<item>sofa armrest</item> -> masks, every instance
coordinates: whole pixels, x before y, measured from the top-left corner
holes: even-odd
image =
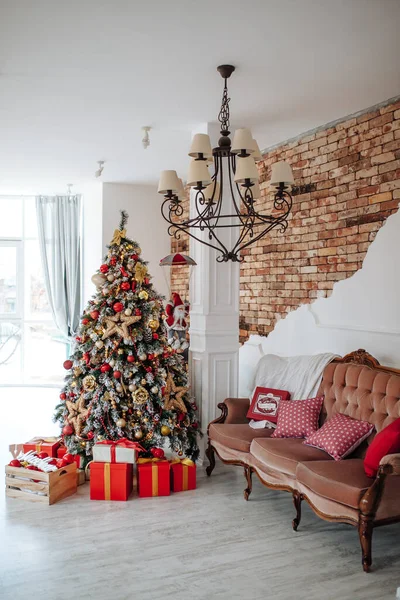
[[[246,416],[250,404],[248,398],[228,398],[217,405],[221,411],[221,415],[212,421],[209,425],[213,423],[240,424],[244,424],[249,422]]]
[[[389,474],[400,475],[400,452],[395,454],[389,454],[383,457],[380,462],[380,469],[381,467]]]

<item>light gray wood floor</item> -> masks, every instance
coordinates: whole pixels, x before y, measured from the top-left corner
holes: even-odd
[[[366,574],[361,570],[358,537],[355,529],[344,525],[329,524],[317,518],[308,507],[304,507],[303,519],[298,534],[292,531],[293,508],[289,494],[267,490],[256,480],[250,501],[246,503],[242,495],[244,480],[241,469],[218,464],[210,479],[199,473],[197,490],[165,498],[143,499],[134,498],[125,503],[90,502],[88,484],[80,487],[76,495],[50,507],[13,499],[0,500],[0,600],[87,600],[122,600],[136,598],[143,600],[229,600],[234,599],[259,600],[331,600],[394,599],[400,582],[400,524],[374,531],[374,573]]]

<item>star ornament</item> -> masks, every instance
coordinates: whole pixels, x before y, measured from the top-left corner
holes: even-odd
[[[128,316],[118,312],[115,316],[109,317],[105,317],[104,321],[106,329],[102,337],[103,340],[115,334],[126,339],[130,338],[128,327],[133,324],[139,321],[143,317],[139,316]]]
[[[176,409],[183,413],[187,413],[187,409],[185,404],[183,400],[183,396],[188,392],[188,388],[181,386],[176,386],[171,373],[168,373],[165,390],[164,397],[164,406],[165,410],[171,410]]]
[[[89,413],[89,409],[85,407],[85,400],[81,396],[77,402],[67,400],[66,404],[68,411],[68,421],[73,427],[76,435],[80,436],[83,427],[86,422]]]

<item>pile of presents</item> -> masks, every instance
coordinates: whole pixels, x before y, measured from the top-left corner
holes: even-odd
[[[196,489],[196,464],[188,458],[165,459],[163,450],[157,449],[146,453],[139,443],[123,438],[117,441],[104,440],[93,445],[93,460],[86,468],[86,478],[90,478],[90,500],[127,500],[137,484],[138,497],[168,496],[172,492],[178,492]],[[57,487],[58,493],[56,501],[76,492],[77,486],[85,482],[85,471],[81,467],[81,456],[69,454],[67,449],[58,438],[35,438],[25,444],[11,447],[13,459],[6,468],[6,482],[7,496],[32,498],[32,494],[47,496],[51,505],[52,481]],[[65,492],[60,491],[64,482]],[[70,484],[73,476],[75,485]],[[30,493],[22,496],[23,491]],[[59,475],[57,482],[55,472]],[[32,470],[36,471],[34,476]]]

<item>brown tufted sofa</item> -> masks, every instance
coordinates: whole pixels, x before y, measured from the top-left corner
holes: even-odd
[[[223,414],[209,424],[208,431],[208,447],[206,453],[210,463],[206,473],[210,476],[215,464],[215,454],[225,463],[243,466],[247,485],[244,494],[248,500],[252,487],[252,474],[256,473],[263,484],[271,488],[292,492],[296,515],[291,526],[296,530],[300,522],[302,500],[306,500],[317,515],[323,519],[351,524],[358,528],[362,552],[362,563],[365,571],[369,571],[371,563],[372,528],[400,521],[400,454],[389,455],[383,458],[376,479],[369,478],[364,474],[363,459],[368,445],[373,439],[375,432],[349,457],[341,461],[335,461],[324,451],[303,445],[303,440],[293,439],[270,438],[272,429],[254,430],[249,427],[246,415],[249,405],[248,398],[230,398],[218,405]],[[329,364],[324,370],[318,395],[324,395],[324,405],[321,417],[321,423],[338,412],[373,423],[377,433],[400,416],[400,371],[382,366],[370,355],[363,350],[359,350]]]

